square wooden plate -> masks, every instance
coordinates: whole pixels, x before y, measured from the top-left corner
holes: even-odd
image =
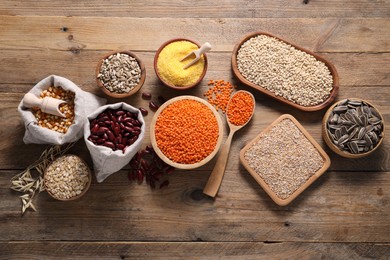
[[[329,157],[321,147],[304,128],[294,117],[288,114],[284,114],[277,119],[245,146],[240,152],[240,160],[242,164],[247,170],[266,192],[271,198],[274,202],[281,206],[285,206],[291,202],[325,172],[329,167],[331,162]],[[298,128],[301,132],[308,140],[320,154],[324,161],[322,167],[315,173],[302,185],[296,190],[287,198],[283,199],[277,196],[276,194],[270,187],[263,179],[260,175],[256,173],[254,169],[250,166],[248,161],[245,158],[245,154],[250,147],[272,129],[276,125],[280,123],[283,119],[290,119]]]

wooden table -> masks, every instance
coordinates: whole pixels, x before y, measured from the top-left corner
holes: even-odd
[[[386,138],[378,151],[368,157],[354,160],[340,157],[327,148],[321,137],[321,121],[326,109],[318,112],[302,112],[273,100],[238,83],[232,74],[230,61],[232,48],[244,35],[256,31],[267,31],[321,55],[334,64],[340,76],[340,90],[337,99],[356,97],[365,99],[375,104],[383,114],[385,121],[390,123],[390,19],[390,1],[357,0],[353,1],[279,0],[249,1],[245,0],[201,1],[163,1],[159,0],[131,1],[40,1],[2,0],[0,4],[0,113],[2,124],[0,132],[0,259],[43,258],[73,259],[78,258],[120,259],[135,258],[230,258],[234,259],[263,258],[363,259],[367,258],[390,259],[390,131],[386,130]],[[29,211],[21,217],[19,194],[9,189],[10,179],[40,156],[46,145],[23,144],[24,126],[16,108],[25,93],[44,77],[54,74],[69,78],[84,90],[104,97],[96,86],[94,72],[99,59],[110,50],[127,49],[133,51],[145,62],[147,73],[146,83],[136,96],[122,100],[132,105],[147,107],[148,102],[140,98],[143,91],[169,98],[183,94],[201,96],[207,89],[207,81],[211,79],[224,79],[252,92],[256,99],[256,113],[251,123],[235,135],[225,176],[216,200],[203,196],[202,190],[215,163],[215,159],[199,169],[186,171],[178,170],[169,177],[170,185],[162,189],[151,190],[148,186],[128,182],[128,167],[113,175],[102,183],[93,182],[89,192],[80,200],[67,203],[56,201],[43,191],[35,201],[38,212]],[[292,203],[284,207],[277,206],[239,163],[238,155],[241,148],[280,115],[288,112],[296,117],[330,156],[332,163],[330,169]],[[201,43],[208,41],[215,45],[209,56],[209,67],[204,81],[196,89],[179,92],[172,91],[161,85],[152,69],[155,52],[162,43],[174,37],[186,37]],[[92,166],[90,156],[82,139],[72,148],[71,153],[78,154]],[[151,111],[146,120],[148,125],[153,115]],[[118,100],[108,99],[109,104]]]

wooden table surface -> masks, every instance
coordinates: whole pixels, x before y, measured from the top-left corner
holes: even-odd
[[[130,1],[121,0],[107,1],[49,1],[1,0],[0,5],[0,113],[2,125],[0,132],[0,259],[85,258],[98,259],[157,258],[186,258],[279,259],[283,258],[342,259],[390,259],[390,133],[388,125],[384,142],[372,156],[359,159],[347,159],[334,154],[325,144],[321,137],[321,121],[326,109],[318,112],[302,112],[273,100],[239,83],[232,75],[230,59],[234,45],[246,34],[256,31],[269,32],[323,56],[335,65],[340,77],[340,89],[337,100],[350,97],[362,98],[376,105],[382,113],[386,122],[390,122],[390,0],[384,0],[306,0],[278,0],[164,1],[158,0]],[[10,179],[37,159],[46,145],[23,144],[24,125],[16,108],[25,93],[46,76],[53,74],[68,78],[83,89],[100,96],[105,96],[96,86],[94,72],[98,60],[110,50],[126,49],[135,52],[145,63],[147,74],[146,81],[141,91],[132,97],[122,100],[134,106],[148,106],[148,102],[141,99],[141,92],[151,92],[154,98],[162,94],[166,99],[185,94],[202,96],[210,79],[223,79],[253,93],[256,99],[256,112],[252,122],[234,136],[226,173],[216,200],[203,196],[202,190],[215,163],[215,159],[196,170],[177,170],[169,177],[170,185],[162,189],[151,190],[149,186],[130,183],[127,177],[128,166],[99,184],[94,178],[89,192],[80,200],[66,203],[53,200],[45,191],[35,200],[37,212],[29,211],[21,217],[20,194],[10,190]],[[332,162],[328,171],[289,205],[284,207],[277,206],[239,163],[238,155],[242,147],[284,112],[293,115],[328,153]],[[208,55],[209,66],[205,79],[196,89],[181,92],[169,90],[158,81],[153,69],[153,60],[156,51],[162,43],[176,37],[186,37],[201,43],[208,41],[215,46]],[[82,139],[70,151],[84,158],[92,167],[91,158]],[[153,115],[151,111],[145,120],[148,126]],[[148,128],[144,145],[151,141]],[[109,103],[118,101],[110,98]]]

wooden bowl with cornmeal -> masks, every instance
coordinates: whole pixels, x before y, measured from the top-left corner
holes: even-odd
[[[206,74],[208,64],[206,54],[202,54],[201,58],[193,65],[184,70],[185,65],[191,62],[195,57],[195,55],[190,55],[187,59],[181,60],[189,53],[200,48],[199,44],[191,40],[183,38],[176,38],[168,41],[161,45],[161,46],[156,53],[154,60],[154,69],[157,76],[162,83],[167,86],[174,89],[181,90],[189,89],[194,87],[200,83]]]

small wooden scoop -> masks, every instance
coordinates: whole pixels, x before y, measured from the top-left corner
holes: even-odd
[[[230,129],[229,135],[223,147],[222,148],[219,156],[212,172],[204,189],[203,188],[203,193],[211,197],[215,197],[218,191],[222,181],[224,174],[232,140],[234,133],[246,125],[251,119],[254,113],[255,109],[255,101],[254,96],[250,93],[246,91],[237,91],[229,101],[229,106],[232,99],[237,93],[244,92],[248,94],[252,97],[254,106],[253,105],[252,113],[249,119],[242,125],[235,125],[230,122],[226,112],[227,121]]]
[[[211,50],[212,46],[210,43],[206,42],[198,49],[193,51],[188,54],[182,59],[179,61],[183,61],[188,58],[192,55],[195,55],[195,57],[191,62],[184,66],[184,69],[186,69],[196,63],[200,58],[202,54]]]
[[[66,117],[59,109],[59,105],[67,102],[62,100],[50,97],[46,97],[42,99],[38,98],[38,97],[31,93],[26,93],[23,99],[23,106],[27,107],[28,108],[35,107],[39,107],[41,110],[43,112],[54,115],[62,117]]]

